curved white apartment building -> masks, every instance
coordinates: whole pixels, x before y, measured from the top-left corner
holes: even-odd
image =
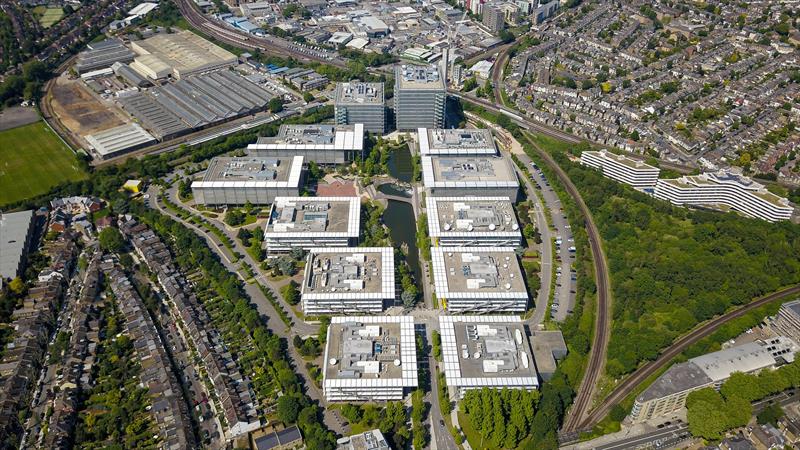
[[[600,170],[605,176],[640,189],[651,188],[655,186],[657,182],[660,169],[638,160],[621,155],[614,154],[605,150],[598,151],[586,151],[582,152],[580,161],[584,165]]]
[[[694,176],[686,176],[676,179],[660,179],[656,185],[654,196],[660,199],[669,201],[676,205],[693,205],[725,210],[734,210],[747,216],[772,222],[790,219],[794,209],[788,200],[771,193],[762,185],[748,178],[733,172],[725,171],[706,173]]]

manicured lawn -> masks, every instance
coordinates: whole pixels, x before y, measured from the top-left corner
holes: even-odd
[[[62,18],[64,14],[62,8],[47,8],[39,20],[42,27],[46,28],[50,27],[57,22]]]
[[[84,179],[87,175],[80,167],[75,154],[41,121],[32,124],[7,130],[0,132],[0,206],[46,193],[55,186],[65,182]]]

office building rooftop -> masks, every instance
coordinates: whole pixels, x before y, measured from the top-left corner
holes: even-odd
[[[483,299],[500,298],[515,298],[528,295],[523,275],[513,247],[433,247],[431,251],[434,281],[437,296],[444,298],[450,297]]]
[[[373,298],[377,299],[394,298],[395,292],[394,255],[392,247],[356,247],[352,248],[315,248],[310,250],[302,291],[303,301],[318,298],[326,299],[345,298]]]
[[[424,183],[425,187],[515,187],[519,185],[517,177],[506,158],[490,156],[450,157],[432,157],[424,156],[421,158]]]
[[[538,379],[530,348],[530,343],[522,322],[519,316],[439,316],[440,324],[442,348],[446,379],[448,387],[513,387],[538,388]]]
[[[413,316],[338,316],[332,318],[328,330],[325,356],[324,381],[326,388],[362,386],[367,387],[394,387],[398,386],[416,387],[418,382],[414,325]]]
[[[303,156],[276,158],[242,157],[220,157],[212,159],[207,170],[202,182],[195,182],[192,186],[207,187],[215,187],[214,183],[243,183],[234,185],[234,187],[278,186],[282,185],[293,186],[299,184],[302,168]]]
[[[490,155],[495,155],[497,151],[491,131],[487,129],[432,129],[420,128],[418,133],[420,155],[479,155],[483,154]]]
[[[316,124],[314,125],[282,125],[276,137],[262,137],[258,139],[256,144],[252,144],[247,148],[254,150],[283,149],[289,150],[296,149],[336,150],[363,150],[364,130],[363,124],[343,125],[330,125]]]
[[[400,89],[411,89],[418,90],[422,89],[429,90],[445,90],[444,82],[437,66],[433,65],[421,66],[405,64],[397,67],[396,72],[396,77],[398,81],[398,85]]]
[[[348,106],[351,105],[364,105],[371,104],[382,105],[384,101],[384,87],[383,83],[369,83],[356,81],[339,83],[338,82],[335,95],[335,104]]]
[[[359,233],[360,213],[360,199],[356,197],[276,197],[271,209],[269,218],[264,235],[284,236],[297,235],[318,235],[358,237]]]
[[[508,197],[430,197],[426,199],[429,215],[429,233],[432,238],[450,234],[489,235],[495,235],[511,233],[515,235],[521,234],[519,225],[511,202]]]

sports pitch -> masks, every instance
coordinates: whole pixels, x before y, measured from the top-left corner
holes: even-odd
[[[88,176],[80,167],[75,155],[43,121],[0,132],[0,206],[46,193],[56,185],[66,182],[84,179]]]

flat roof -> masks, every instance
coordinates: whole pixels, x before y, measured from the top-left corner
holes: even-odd
[[[477,299],[498,298],[518,299],[528,297],[523,274],[513,247],[432,247],[431,252],[434,281],[436,295],[442,298],[473,298]]]
[[[160,33],[146,39],[132,42],[132,46],[137,53],[155,55],[175,71],[180,72],[201,70],[225,64],[233,64],[237,62],[237,56],[190,31],[183,30],[173,33]]]
[[[108,129],[92,135],[85,136],[86,140],[98,154],[105,156],[119,152],[124,150],[151,142],[155,142],[155,138],[146,131],[138,124],[132,123]]]
[[[395,297],[394,253],[392,247],[323,248],[310,248],[301,293],[303,300],[327,300],[339,298],[354,299],[383,299]]]
[[[276,197],[272,205],[268,222],[265,229],[265,237],[302,237],[323,235],[328,236],[359,237],[360,209],[360,197]]]
[[[335,105],[360,105],[369,104],[382,105],[384,102],[384,84],[381,82],[374,82],[370,83],[357,81],[341,82],[337,84],[335,95]]]
[[[337,316],[331,318],[331,323],[328,328],[324,364],[324,384],[325,388],[348,387],[416,387],[418,382],[414,320],[412,316]]]
[[[496,156],[421,156],[424,186],[427,188],[448,187],[519,187],[519,182],[516,175],[508,161],[504,157]]]
[[[285,157],[218,157],[211,160],[202,181],[196,181],[192,183],[192,188],[237,187],[245,188],[272,187],[290,187],[299,185],[303,161],[303,156]]]
[[[418,128],[418,134],[420,155],[470,155],[481,154],[496,155],[497,151],[491,131],[487,129],[436,129]]]
[[[247,150],[354,150],[361,151],[364,147],[364,128],[363,124],[358,123],[350,125],[326,125],[322,124],[308,125],[281,125],[278,134],[274,137],[260,137],[255,144],[250,144]]]
[[[640,160],[636,159],[620,154],[616,154],[604,149],[597,151],[586,151],[582,152],[582,156],[585,153],[591,156],[595,156],[603,159],[612,160],[631,169],[642,170],[647,170],[658,171],[659,169]]]
[[[508,386],[537,388],[539,383],[530,348],[530,343],[524,329],[523,323],[519,316],[443,316],[439,316],[445,374],[448,387],[501,387]]]
[[[433,237],[453,236],[522,236],[511,200],[507,197],[426,197],[428,213],[429,235]]]
[[[0,213],[0,277],[5,278],[13,278],[17,276],[20,264],[24,253],[30,226],[32,222],[33,210],[26,210],[26,211],[6,213]]]
[[[437,65],[428,65],[424,66],[418,65],[404,64],[397,67],[395,75],[401,89],[445,90],[444,82]]]

